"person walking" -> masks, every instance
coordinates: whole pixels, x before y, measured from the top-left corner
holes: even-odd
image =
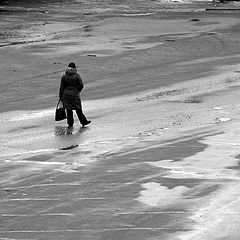
[[[61,82],[59,92],[59,98],[63,105],[63,108],[66,109],[67,115],[67,123],[69,127],[73,127],[74,121],[73,114],[73,110],[75,110],[79,120],[83,127],[91,123],[91,121],[87,119],[85,115],[83,114],[80,96],[79,96],[84,86],[83,82],[77,70],[75,63],[71,62],[68,66],[64,74],[63,74],[61,78]]]

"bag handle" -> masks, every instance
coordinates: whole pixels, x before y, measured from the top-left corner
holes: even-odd
[[[56,107],[58,109],[59,104],[61,100],[60,97]]]

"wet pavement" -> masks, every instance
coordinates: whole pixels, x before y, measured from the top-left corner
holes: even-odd
[[[205,2],[193,12],[193,8],[182,3],[180,11],[170,1],[163,9],[158,1],[107,1],[83,1],[73,4],[63,3],[39,8],[29,1],[26,7],[1,7],[1,80],[1,102],[0,137],[0,239],[33,240],[74,239],[87,240],[194,240],[238,240],[240,218],[238,210],[240,206],[239,179],[239,58],[239,13],[205,12]],[[83,129],[76,124],[73,133],[67,131],[65,123],[54,124],[54,106],[57,102],[57,92],[60,77],[66,66],[73,58],[77,61],[86,86],[83,96],[84,110],[92,121],[91,127]],[[116,3],[106,8],[104,3]]]
[[[177,179],[168,177],[166,169],[152,165],[168,158],[174,161],[179,161],[204,150],[208,146],[200,142],[205,137],[220,133],[212,131],[206,132],[186,136],[163,143],[152,141],[142,141],[134,148],[130,148],[121,152],[100,155],[96,162],[87,166],[78,167],[69,172],[60,172],[53,169],[36,173],[21,177],[17,181],[7,183],[1,186],[0,193],[1,197],[0,204],[1,219],[0,224],[0,239],[79,239],[83,240],[106,239],[113,240],[127,239],[132,240],[165,239],[179,232],[183,233],[193,229],[193,222],[190,218],[195,201],[217,189],[216,183],[202,179],[190,178]],[[36,155],[32,160],[49,161],[48,155]],[[191,191],[197,186],[202,186],[200,191]],[[1,168],[2,173],[8,169]],[[76,153],[81,159],[81,153]],[[153,185],[158,185],[156,190]]]

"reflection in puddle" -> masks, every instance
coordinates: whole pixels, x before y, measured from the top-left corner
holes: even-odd
[[[56,126],[55,129],[55,136],[73,135],[76,136],[86,131],[87,130],[89,129],[86,127],[80,127],[78,131],[74,131],[74,128],[72,127],[66,127],[60,126]]]
[[[69,134],[69,132],[68,128],[59,126],[56,126],[55,129],[55,136],[60,136],[64,135]]]

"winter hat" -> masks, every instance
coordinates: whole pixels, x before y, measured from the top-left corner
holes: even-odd
[[[69,63],[68,67],[71,68],[77,69],[76,68],[76,66],[74,62],[70,62],[72,63]]]

